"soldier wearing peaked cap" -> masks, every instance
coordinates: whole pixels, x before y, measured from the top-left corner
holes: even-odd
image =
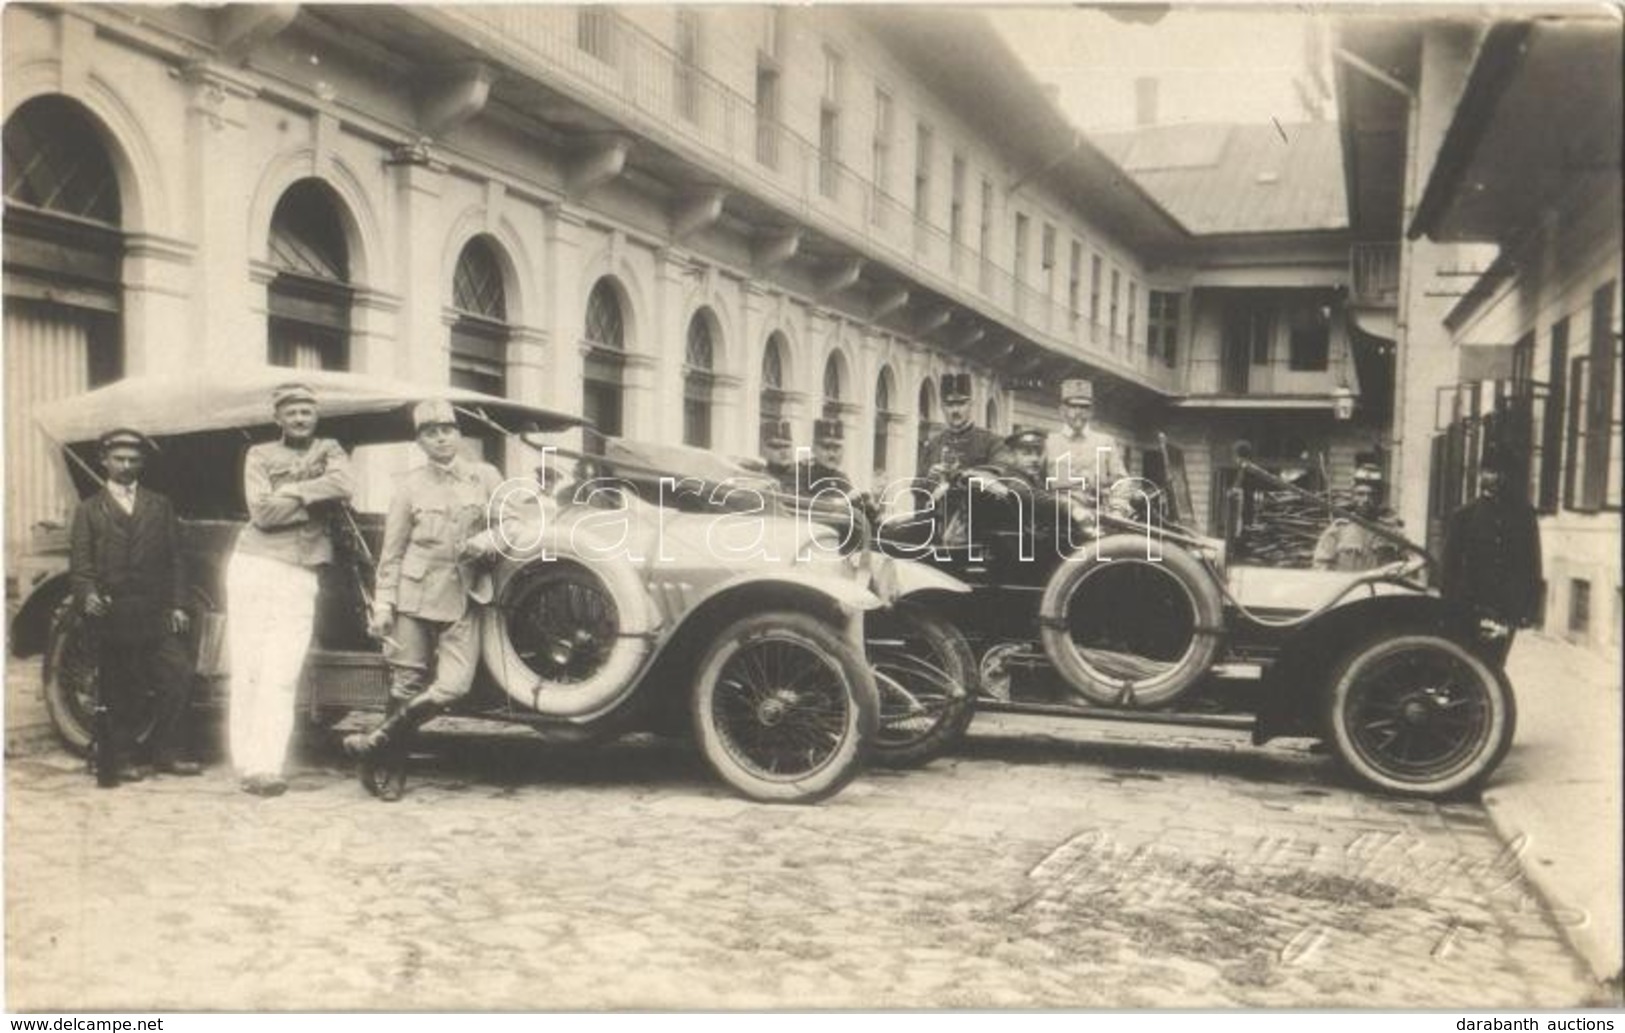
[[[370,630],[382,642],[392,681],[386,719],[370,732],[351,735],[343,742],[347,752],[362,759],[360,776],[367,790],[387,801],[398,800],[404,791],[405,748],[416,730],[468,693],[477,669],[481,618],[494,593],[488,569],[499,553],[489,519],[489,504],[503,479],[493,466],[464,458],[454,407],[446,400],[422,401],[412,412],[417,443],[428,461],[408,472],[398,484],[388,513],[378,561],[377,584]]]
[[[832,489],[850,497],[855,489],[840,467],[844,450],[844,427],[840,420],[821,419],[815,423],[813,457],[797,465],[797,490],[801,497],[809,498],[821,491]]]
[[[1334,519],[1318,540],[1312,559],[1313,565],[1317,569],[1355,572],[1369,570],[1401,558],[1401,550],[1390,541],[1355,522],[1340,517]],[[1363,464],[1357,467],[1353,475],[1350,510],[1361,517],[1397,526],[1396,522],[1382,510],[1383,477],[1380,470],[1374,465]]]
[[[975,426],[971,420],[971,377],[964,373],[948,373],[941,376],[940,395],[947,426],[922,446],[918,467],[919,477],[943,482],[960,469],[985,465],[993,461],[1000,447],[1000,438],[990,431]]]
[[[786,493],[793,493],[796,487],[798,472],[793,450],[794,444],[789,421],[783,420],[769,420],[763,422],[761,431],[762,455],[766,472],[778,482],[779,490]]]
[[[1048,476],[1053,479],[1056,489],[1070,494],[1074,500],[1087,507],[1095,507],[1098,496],[1112,500],[1114,508],[1123,508],[1124,504],[1118,501],[1119,493],[1127,491],[1128,474],[1120,446],[1115,439],[1090,427],[1095,405],[1093,382],[1083,378],[1063,380],[1061,392],[1061,412],[1064,428],[1049,435],[1045,447]]]
[[[348,501],[353,488],[348,456],[336,441],[315,436],[319,411],[315,392],[306,384],[291,381],[274,387],[269,398],[280,439],[251,446],[244,459],[243,492],[249,515],[226,568],[226,593],[231,617],[226,629],[231,660],[230,749],[244,792],[273,797],[287,789],[281,772],[293,723],[297,683],[313,632],[319,568],[334,559],[323,511]]]
[[[107,475],[103,489],[81,502],[71,526],[69,581],[75,603],[91,628],[97,656],[100,705],[106,708],[96,734],[109,736],[97,753],[111,765],[97,773],[100,786],[144,778],[148,758],[160,772],[195,776],[201,768],[180,754],[176,739],[190,690],[190,668],[182,638],[190,623],[184,608],[178,523],[168,498],[139,484],[151,443],[138,431],[118,427],[99,438],[101,464]],[[142,700],[149,695],[157,702],[152,729],[143,749],[136,739]]]

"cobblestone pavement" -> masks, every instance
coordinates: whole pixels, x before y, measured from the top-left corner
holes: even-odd
[[[221,766],[199,779],[159,779],[104,792],[54,747],[8,759],[6,813],[7,992],[12,1010],[792,1008],[1223,1007],[1563,1007],[1616,1002],[1582,973],[1475,804],[1439,806],[1366,796],[1338,784],[1325,761],[1296,748],[1251,749],[1234,737],[984,715],[960,755],[911,773],[873,772],[821,807],[764,806],[730,797],[684,745],[638,740],[585,751],[542,746],[526,735],[430,735],[408,799],[391,807],[367,800],[329,744],[304,753],[287,796],[266,800],[244,796]]]

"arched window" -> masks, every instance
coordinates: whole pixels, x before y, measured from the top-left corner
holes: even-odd
[[[24,102],[5,122],[3,130],[4,204],[4,381],[6,492],[6,550],[8,562],[30,547],[34,526],[42,521],[65,522],[75,495],[57,474],[56,451],[35,424],[34,413],[41,404],[82,392],[123,375],[121,262],[124,251],[120,186],[102,128],[80,104],[60,95],[46,95]]]
[[[990,397],[987,402],[985,411],[986,417],[985,427],[989,430],[996,431],[1000,430],[999,415],[999,406],[996,398]]]
[[[605,435],[619,436],[623,430],[623,386],[624,382],[625,320],[620,296],[611,278],[605,277],[597,282],[590,292],[587,304],[584,335],[589,347],[585,362],[583,408],[584,416]]]
[[[712,443],[712,396],[714,377],[715,344],[712,325],[714,317],[706,308],[695,313],[689,324],[686,341],[684,373],[684,443],[708,449]]]
[[[841,418],[841,404],[844,392],[844,369],[839,352],[830,355],[826,362],[823,375],[823,418],[833,420]]]
[[[873,438],[873,467],[877,484],[883,478],[890,466],[890,426],[900,417],[892,411],[895,379],[889,367],[883,367],[877,380],[875,392],[875,412]]]
[[[760,419],[763,424],[774,423],[784,418],[785,396],[788,386],[784,373],[787,344],[782,333],[776,331],[769,335],[763,351],[761,385],[759,400]],[[759,451],[765,451],[765,441],[759,441]]]
[[[918,394],[918,414],[919,418],[918,431],[919,445],[922,450],[931,437],[941,429],[941,424],[937,420],[936,387],[933,380],[928,377],[921,382]]]
[[[349,284],[349,255],[340,214],[342,204],[329,186],[317,179],[304,179],[289,187],[278,201],[272,220],[270,235],[270,261],[278,272],[269,289],[269,363],[307,369],[347,369],[349,364],[349,337],[352,290]]]
[[[450,345],[450,384],[499,396],[506,395],[506,348],[509,335],[504,281],[500,264],[491,244],[477,236],[464,246],[454,271],[453,298],[456,320],[452,326]]]

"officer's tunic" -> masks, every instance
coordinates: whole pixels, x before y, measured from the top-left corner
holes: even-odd
[[[849,496],[853,494],[853,485],[842,471],[814,460],[806,460],[796,465],[795,489],[802,498],[809,498],[821,491],[837,491],[844,495]]]
[[[1111,437],[1087,428],[1077,435],[1069,429],[1052,432],[1047,436],[1045,446],[1046,470],[1057,491],[1067,491],[1088,505],[1094,505],[1097,476],[1103,476],[1106,482],[1100,486],[1101,493],[1111,493],[1115,486],[1129,477],[1120,445]]]
[[[798,483],[799,467],[793,463],[780,463],[766,462],[765,467],[767,475],[775,479],[778,483],[780,491],[788,494],[794,492]]]
[[[1318,569],[1351,572],[1367,571],[1398,559],[1401,550],[1381,536],[1345,518],[1337,518],[1321,535],[1313,555],[1313,564]]]
[[[471,556],[465,551],[472,538],[489,534],[487,506],[502,480],[495,467],[457,457],[450,464],[427,463],[404,474],[397,487],[386,520],[377,574],[376,604],[393,606],[398,617],[384,653],[392,672],[391,693],[398,699],[409,699],[421,690],[438,703],[449,703],[468,693],[477,666],[480,611],[492,598],[492,584],[481,557]],[[436,671],[433,684],[423,689],[431,663]]]
[[[925,477],[932,466],[940,464],[960,468],[987,465],[993,461],[1002,446],[1002,440],[990,431],[968,424],[961,429],[947,428],[931,438],[921,450],[918,467],[918,476]]]

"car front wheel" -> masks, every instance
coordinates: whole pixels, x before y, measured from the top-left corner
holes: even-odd
[[[1415,634],[1378,637],[1352,650],[1335,671],[1328,699],[1330,732],[1340,760],[1360,779],[1376,789],[1436,799],[1476,789],[1495,769],[1511,744],[1516,721],[1515,700],[1505,678],[1463,645],[1438,635]]]
[[[870,615],[866,622],[866,648],[879,688],[881,707],[880,726],[875,748],[876,762],[889,767],[905,768],[921,765],[949,751],[962,738],[973,719],[977,677],[976,662],[962,633],[948,621],[904,603],[891,611]]]
[[[858,774],[877,728],[879,705],[874,678],[863,657],[857,655],[835,628],[807,614],[773,611],[746,617],[724,628],[699,661],[691,703],[697,742],[709,765],[734,791],[762,802],[812,803],[835,794]]]
[[[71,596],[60,603],[54,614],[44,659],[43,676],[43,695],[48,716],[59,739],[70,752],[81,757],[87,754],[93,741],[94,717],[97,698],[98,658],[85,618],[77,612]],[[136,742],[144,742],[153,729],[150,707],[138,722],[134,733]]]

